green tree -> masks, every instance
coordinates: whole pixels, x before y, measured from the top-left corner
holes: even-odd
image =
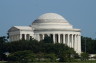
[[[53,43],[53,39],[51,37],[47,36],[45,36],[43,42],[46,43]]]
[[[60,61],[63,61],[61,62],[66,61],[71,61],[72,60],[72,56],[76,56],[74,55],[75,53],[75,51],[67,46],[67,45],[62,44],[58,43],[54,44],[55,43],[49,43],[39,42],[35,40],[30,40],[32,41],[28,40],[30,41],[23,40],[19,40],[21,41],[9,42],[8,42],[5,44],[6,46],[5,50],[10,53],[14,53],[13,54],[19,51],[30,50],[34,52],[32,53],[36,53],[35,54],[38,59],[38,61],[42,60],[39,58],[45,58],[45,53],[47,56],[47,53],[50,57],[51,55],[53,56],[49,58],[50,60],[51,61],[56,59],[55,56],[55,54],[57,58],[60,58]],[[14,56],[13,59],[10,60],[14,60]],[[52,53],[54,54],[51,54]]]
[[[96,47],[96,40],[88,37],[83,37],[82,35],[81,40],[81,46],[82,52],[86,52],[90,54],[96,54],[96,49],[95,51]],[[85,49],[86,47],[86,51]],[[86,45],[85,46],[85,44],[86,44]]]
[[[81,53],[81,60],[84,61],[88,60],[89,58],[89,54],[84,52],[85,53]]]
[[[8,57],[10,62],[11,61],[17,61],[22,63],[26,63],[30,61],[34,61],[35,56],[33,52],[29,50],[24,50],[26,51],[20,51],[13,53],[11,53]]]
[[[6,51],[11,53],[12,52],[21,51],[28,50],[32,50],[34,52],[38,52],[37,48],[39,48],[39,47],[38,43],[39,45],[38,41],[34,40],[30,41],[27,41],[23,40],[25,41],[21,40],[20,41],[10,42],[8,42],[5,44],[6,48],[5,47]]]
[[[48,54],[47,55],[46,53],[45,58],[49,59],[48,58],[50,59],[50,62],[56,62],[57,57],[56,54],[52,53]]]
[[[3,60],[7,59],[6,58],[5,53],[4,55],[5,51],[5,45],[4,45],[6,41],[6,37],[5,36],[1,36],[3,37],[0,37],[0,61]]]
[[[36,54],[36,57],[38,62],[42,61],[42,60],[44,57],[44,53],[40,52]]]
[[[70,62],[74,61],[75,55],[76,55],[75,51],[71,48],[70,49],[62,52],[59,57],[61,59],[58,61],[63,62]]]

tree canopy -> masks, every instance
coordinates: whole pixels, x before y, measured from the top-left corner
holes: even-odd
[[[96,40],[88,37],[83,37],[82,35],[81,40],[81,42],[82,52],[85,52],[91,54],[96,54],[96,49],[95,51],[96,47]]]
[[[55,60],[53,61],[56,61],[55,58],[59,59],[60,62],[72,61],[74,58],[78,58],[79,57],[77,53],[75,52],[73,48],[69,48],[69,47],[65,45],[60,43],[56,43],[54,44],[52,39],[50,37],[46,36],[44,39],[44,40],[39,41],[39,42],[36,40],[32,38],[29,40],[23,40],[11,42],[6,42],[6,37],[0,37],[0,60],[5,60],[7,59],[7,61],[10,57],[10,61],[11,60],[14,60],[12,59],[11,58],[13,58],[14,57],[15,60],[16,58],[14,56],[18,56],[19,54],[23,55],[23,53],[27,54],[28,51],[30,53],[28,53],[29,55],[24,55],[24,57],[28,56],[27,58],[31,58],[30,57],[33,59],[30,60],[34,59],[32,57],[36,57],[34,58],[38,57],[38,62],[39,61],[42,59],[39,59],[39,57],[46,58],[48,59],[49,57],[49,61]],[[95,51],[96,47],[96,40],[91,38],[85,37],[81,37],[81,42],[82,52],[85,52],[85,45],[86,47],[86,53],[96,54],[96,49]],[[10,53],[8,58],[5,56],[6,51],[7,52],[8,52]],[[83,53],[82,56],[83,60],[85,58]],[[86,46],[85,43],[85,38],[86,40]],[[18,57],[19,59],[22,57]],[[31,55],[33,56],[29,56],[30,54]],[[87,55],[86,56],[87,58]]]
[[[5,51],[10,53],[9,57],[10,56],[10,58],[15,58],[10,60],[15,60],[17,57],[16,56],[18,56],[20,53],[22,57],[19,58],[19,57],[18,58],[20,59],[20,58],[24,57],[22,55],[23,53],[26,52],[26,50],[29,50],[32,51],[32,53],[39,58],[40,57],[41,58],[42,57],[42,58],[47,58],[48,59],[49,57],[50,61],[56,61],[56,59],[58,59],[59,58],[60,59],[60,62],[63,62],[63,60],[61,60],[61,59],[64,59],[65,60],[65,57],[68,58],[69,57],[71,58],[71,55],[75,55],[77,53],[74,51],[74,49],[70,48],[67,46],[63,44],[57,43],[55,44],[52,42],[52,39],[50,39],[50,37],[43,38],[45,39],[39,42],[37,40],[34,40],[33,39],[28,41],[27,40],[20,40],[21,41],[7,42],[5,43]],[[61,57],[61,56],[65,56],[65,57]],[[68,59],[66,61],[70,60],[70,59]],[[65,54],[67,55],[65,56]],[[47,39],[49,39],[47,40]],[[21,53],[21,52],[23,52]],[[51,41],[51,42],[50,42]],[[20,51],[20,52],[19,51]],[[29,52],[29,51],[28,51]],[[16,55],[15,55],[16,54]],[[17,54],[18,54],[18,55]],[[11,55],[11,56],[10,55]]]

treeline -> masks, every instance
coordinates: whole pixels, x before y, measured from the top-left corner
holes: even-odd
[[[29,61],[33,62],[38,61],[48,61],[53,62],[51,61],[55,62],[57,61],[61,62],[76,61],[75,59],[77,59],[81,57],[75,52],[73,48],[69,48],[69,47],[63,44],[58,44],[60,43],[53,44],[53,40],[49,37],[45,37],[44,40],[43,40],[39,42],[37,40],[31,39],[29,41],[23,40],[12,42],[6,42],[6,38],[4,37],[0,37],[0,61],[4,60],[11,61],[18,61],[22,62],[23,60],[23,63]],[[96,54],[96,45],[95,47],[96,43],[96,40],[95,40],[91,38],[86,37],[82,37],[81,40],[82,53],[83,52],[85,52],[85,38],[86,40],[86,53],[90,53],[93,54],[93,53]],[[80,54],[82,55],[81,58],[82,59],[88,59],[88,54],[87,55],[86,57],[86,54]]]
[[[71,48],[68,47],[63,44],[59,44],[45,43],[38,42],[36,41],[37,42],[33,41],[35,42],[31,41],[21,41],[21,44],[18,40],[18,42],[11,43],[11,46],[10,44],[9,48],[6,49],[10,50],[10,54],[11,53],[8,58],[10,61],[18,61],[17,57],[21,59],[19,61],[24,59],[26,57],[21,57],[24,56],[27,54],[29,55],[27,56],[28,58],[31,54],[32,57],[30,58],[34,58],[30,60],[35,61],[45,61],[45,59],[48,59],[46,61],[54,61],[55,62],[57,58],[60,62],[71,61],[73,61],[73,59],[75,56],[76,55],[75,51]],[[72,57],[70,56],[73,55],[74,57]],[[31,52],[33,53],[30,53]]]
[[[96,54],[96,39],[94,39],[87,37],[83,37],[82,35],[81,40],[81,46],[82,52],[86,52],[90,54]]]
[[[72,49],[74,48],[69,48],[69,47],[63,44],[58,44],[60,43],[53,44],[51,38],[49,37],[45,37],[47,38],[43,38],[45,39],[39,42],[33,39],[29,40],[30,41],[23,40],[12,42],[4,42],[3,40],[3,44],[1,43],[3,48],[1,48],[2,52],[1,55],[5,53],[5,56],[7,52],[7,57],[3,56],[2,56],[0,60],[15,61],[25,61],[23,62],[28,61],[33,61],[34,58],[34,61],[51,61],[49,62],[55,61],[53,62],[58,61],[63,62],[70,61],[74,61],[72,60],[78,57],[78,53],[77,55],[76,52]],[[4,37],[3,39],[5,39]]]

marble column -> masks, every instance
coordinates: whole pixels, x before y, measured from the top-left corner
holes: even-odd
[[[69,34],[69,46],[71,49],[72,45],[71,47],[72,43],[72,36],[73,35]]]
[[[74,35],[74,49],[76,52],[76,35]]]
[[[53,41],[55,44],[55,34],[53,34]]]
[[[65,44],[65,34],[63,34],[63,44]]]
[[[71,34],[69,34],[69,46],[71,49],[72,39]]]
[[[77,51],[77,37],[75,33],[75,51]]]
[[[74,46],[73,41],[73,33],[72,36],[72,45],[71,43],[73,49],[73,44]]]
[[[79,35],[79,53],[81,53],[81,35]]]
[[[78,46],[79,42],[78,44],[79,38],[78,34],[76,37],[77,38],[76,45],[77,43],[76,47],[77,45],[76,49],[78,52],[78,48],[79,44]]]
[[[60,34],[58,34],[58,43],[60,43]]]
[[[42,34],[42,39],[44,39],[44,34]]]
[[[82,36],[78,35],[78,53],[81,53],[81,37]]]
[[[37,34],[38,38],[37,36],[38,40],[39,42],[40,40],[40,36],[41,35]]]
[[[69,33],[69,47],[71,47],[71,35]]]
[[[69,33],[68,35],[68,39],[67,37],[68,41],[67,40],[68,43],[68,47],[70,45],[69,40]]]
[[[24,34],[25,38],[26,41],[26,34]]]

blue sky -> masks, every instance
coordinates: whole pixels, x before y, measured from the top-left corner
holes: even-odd
[[[6,36],[6,34],[9,28],[13,26],[18,25],[18,26],[20,25],[25,26],[23,25],[27,26],[25,25],[31,25],[32,22],[41,15],[45,13],[51,12],[60,14],[66,18],[69,22],[70,23],[72,24],[74,28],[80,28],[82,32],[81,32],[83,36],[92,37],[92,38],[96,38],[96,27],[95,29],[96,25],[96,0],[0,0],[0,36]]]

